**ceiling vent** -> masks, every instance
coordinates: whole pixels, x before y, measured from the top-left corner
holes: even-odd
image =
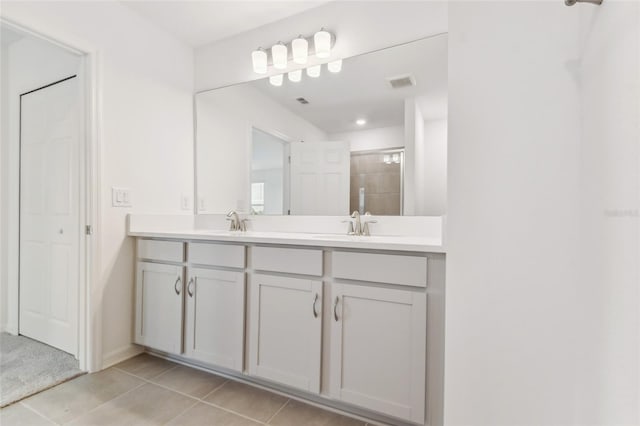
[[[402,75],[404,76],[399,76],[387,79],[388,82],[393,89],[397,89],[414,86],[416,85],[415,78],[410,75]]]
[[[301,97],[298,97],[300,98],[296,98],[296,99],[299,103],[304,104],[304,105],[309,104],[309,100],[308,102],[305,98]]]

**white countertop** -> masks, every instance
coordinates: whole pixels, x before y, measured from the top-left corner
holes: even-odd
[[[154,229],[147,227],[143,230],[130,230],[128,235],[136,237],[214,241],[246,243],[292,245],[301,246],[379,250],[403,251],[432,253],[447,253],[440,239],[424,237],[398,236],[354,236],[343,234],[325,234],[255,231],[237,232],[203,229],[179,229],[169,230],[160,228]]]

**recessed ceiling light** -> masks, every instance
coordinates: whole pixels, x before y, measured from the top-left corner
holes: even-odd
[[[362,119],[357,119],[356,122],[357,125],[362,126],[366,124],[367,122],[366,120],[361,118]]]

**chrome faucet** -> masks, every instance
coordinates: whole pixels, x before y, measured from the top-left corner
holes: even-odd
[[[343,221],[349,223],[348,235],[365,236],[370,236],[370,232],[369,223],[378,223],[374,220],[361,220],[364,218],[371,217],[371,213],[367,212],[363,215],[360,215],[359,211],[355,210],[351,215],[351,220]]]
[[[361,224],[360,215],[359,211],[355,210],[352,214],[351,217],[353,220],[354,235],[358,236],[362,235],[362,231]]]
[[[246,232],[246,225],[247,219],[243,219],[241,220],[238,214],[235,210],[231,210],[226,216],[226,220],[231,221],[229,231],[237,231]]]

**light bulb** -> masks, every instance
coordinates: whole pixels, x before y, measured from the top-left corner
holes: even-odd
[[[299,37],[293,40],[291,44],[292,48],[293,61],[294,63],[303,65],[307,63],[308,55],[308,41],[300,35]]]
[[[288,74],[288,79],[292,82],[300,82],[301,80],[302,74],[302,70],[300,69],[298,70],[290,71]]]
[[[273,64],[274,68],[279,69],[287,69],[288,51],[287,46],[280,42],[277,44],[273,45],[271,49]]]
[[[320,76],[321,70],[321,65],[314,65],[316,66],[312,66],[306,69],[306,72],[309,77],[316,78]]]
[[[365,119],[361,118],[362,119],[357,119],[356,122],[357,125],[362,126],[366,124],[368,122]]]
[[[267,71],[267,53],[262,48],[258,48],[258,49],[252,52],[252,59],[253,69],[255,73],[261,74],[265,74]]]
[[[323,28],[314,34],[314,48],[316,57],[321,58],[328,58],[331,53],[331,34]]]
[[[328,70],[333,73],[337,73],[341,71],[342,67],[342,59],[334,61],[328,63],[327,66]]]
[[[269,82],[274,86],[282,86],[283,82],[283,74],[279,74],[277,75],[273,75],[269,77]]]

